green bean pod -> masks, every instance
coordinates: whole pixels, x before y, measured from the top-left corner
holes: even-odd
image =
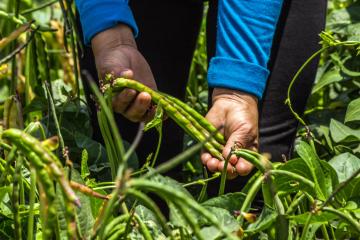
[[[220,144],[225,144],[226,142],[223,135],[209,122],[200,114],[195,110],[189,106],[187,104],[176,98],[167,94],[164,94],[166,97],[172,101],[182,109],[188,113],[190,115],[196,120],[200,123],[201,126],[205,128],[208,132],[212,133],[216,133],[214,135],[214,137]]]
[[[204,142],[206,141],[206,137],[193,126],[189,121],[174,108],[171,105],[167,104],[166,100],[162,99],[159,102],[171,118],[180,126],[191,136],[194,137],[197,141]],[[221,153],[215,148],[211,142],[205,142],[204,146],[210,153],[212,155],[220,160],[224,160],[224,159]]]
[[[148,228],[144,222],[142,220],[137,214],[134,214],[135,221],[138,223],[140,232],[141,232],[143,237],[144,237],[145,240],[153,240],[153,237],[152,237],[150,232]]]

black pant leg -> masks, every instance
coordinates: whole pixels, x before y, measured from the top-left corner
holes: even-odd
[[[268,80],[266,89],[259,107],[260,119],[259,125],[260,133],[260,152],[267,152],[271,154],[273,161],[282,161],[282,155],[288,156],[291,154],[292,146],[296,133],[298,123],[285,104],[287,89],[293,76],[304,62],[316,51],[320,48],[318,34],[324,29],[326,12],[326,0],[315,1],[309,0],[298,1],[294,0],[285,0],[274,38],[272,50],[269,62],[269,68],[271,72]],[[305,70],[301,75],[294,87],[292,93],[293,107],[299,114],[303,112],[315,78],[318,60],[316,58]],[[217,0],[209,0],[210,5],[208,19],[208,50],[209,58],[215,54],[216,32],[215,27],[217,11]],[[251,173],[248,177],[239,177],[234,180],[228,182],[226,188],[228,192],[240,191],[252,175]],[[220,182],[216,181],[209,184],[208,192],[210,196],[216,196]]]
[[[304,62],[315,52],[320,49],[318,34],[324,29],[327,5],[327,0],[321,0],[317,1],[307,0],[298,1],[285,0],[283,9],[284,10],[279,22],[272,50],[269,68],[271,72],[261,104],[260,113],[260,152],[269,152],[272,156],[272,161],[281,161],[283,155],[289,158],[292,151],[292,147],[298,126],[298,122],[291,113],[287,105],[284,104],[288,87],[292,78]],[[306,106],[307,100],[311,92],[312,86],[315,79],[318,63],[318,59],[315,59],[301,74],[294,86],[291,95],[294,110],[299,113],[302,114]]]
[[[131,7],[139,29],[139,35],[136,40],[139,50],[144,56],[148,62],[155,77],[159,90],[168,93],[181,99],[185,97],[185,90],[192,59],[202,18],[203,10],[203,4],[202,0],[135,0],[130,2]],[[158,161],[161,162],[168,160],[182,151],[183,145],[183,131],[172,121],[169,119],[164,122],[163,135],[163,139],[159,156]],[[154,152],[156,147],[158,136],[155,130],[151,130],[145,133],[137,151],[140,163],[144,162],[149,153]],[[127,142],[132,142],[138,128],[138,124],[132,123],[119,115],[115,115],[121,135]],[[81,69],[85,69],[89,71],[95,80],[97,76],[94,58],[91,48],[87,47],[83,57],[80,61]],[[94,105],[90,99],[88,99],[94,114],[92,115],[94,131],[94,138],[99,141],[102,141],[96,117],[96,113]],[[175,175],[180,173],[179,169],[173,171],[170,175]],[[90,92],[85,81],[85,90],[88,96]]]

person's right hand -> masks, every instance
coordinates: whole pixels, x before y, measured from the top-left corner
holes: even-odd
[[[97,70],[101,78],[104,78],[106,74],[111,74],[115,77],[122,77],[136,80],[153,89],[157,89],[157,87],[151,70],[146,60],[138,50],[134,39],[132,31],[127,25],[120,24],[116,26],[99,33],[92,38],[91,43],[95,59]],[[120,113],[128,119],[134,122],[144,121],[148,121],[154,116],[154,111],[151,107],[151,96],[147,93],[143,92],[139,93],[132,89],[125,89],[113,98],[113,107],[114,111]]]

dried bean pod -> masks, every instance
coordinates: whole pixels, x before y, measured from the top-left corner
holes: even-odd
[[[49,166],[49,171],[55,179],[57,179],[67,199],[75,204],[75,205],[80,206],[80,201],[70,186],[68,181],[65,176],[61,168],[61,165],[57,157],[46,148],[42,146],[41,142],[40,142],[35,138],[19,130],[15,129],[9,129],[4,132],[2,137],[8,139],[24,152],[25,156],[32,156],[33,163],[35,167],[41,168],[42,162]]]
[[[109,197],[105,195],[99,193],[93,190],[85,185],[72,181],[70,181],[70,186],[75,190],[79,191],[84,194],[89,196],[106,200],[109,200]]]

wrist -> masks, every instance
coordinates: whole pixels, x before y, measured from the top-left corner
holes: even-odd
[[[115,26],[98,33],[92,38],[91,43],[92,49],[95,56],[99,55],[101,52],[110,50],[114,49],[118,47],[125,46],[137,48],[132,29],[128,26],[124,24],[119,24]]]
[[[215,104],[219,99],[232,101],[234,102],[245,103],[257,106],[258,102],[258,98],[255,96],[249,93],[237,90],[228,89],[224,88],[214,88],[212,95],[212,103]]]

